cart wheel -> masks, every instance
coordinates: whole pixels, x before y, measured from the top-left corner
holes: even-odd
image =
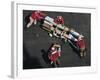
[[[54,37],[53,36],[50,32],[49,35],[50,37]]]

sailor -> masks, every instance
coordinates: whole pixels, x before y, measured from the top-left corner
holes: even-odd
[[[57,44],[54,44],[51,48],[49,59],[51,60],[51,65],[54,61],[55,65],[57,63],[59,64],[58,60],[57,62],[58,58],[61,56],[61,46]]]
[[[39,21],[40,21],[45,18],[45,16],[47,15],[42,12],[38,10],[37,11],[33,11],[30,17],[29,16],[30,21],[27,25],[27,29],[28,28],[34,23],[34,25],[36,25],[38,20]]]
[[[54,21],[55,23],[59,24],[64,25],[64,18],[61,16],[57,16]]]

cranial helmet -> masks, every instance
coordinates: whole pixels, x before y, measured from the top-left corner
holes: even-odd
[[[61,16],[57,16],[55,20],[56,23],[59,24],[64,24],[64,18]]]
[[[57,16],[57,19],[62,20],[64,18],[61,16]]]
[[[56,49],[53,47],[50,49],[53,51]]]

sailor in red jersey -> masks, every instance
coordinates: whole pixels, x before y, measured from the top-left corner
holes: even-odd
[[[39,11],[36,11],[32,12],[32,13],[31,17],[36,20],[39,21],[45,17],[46,16],[43,12]]]
[[[86,55],[86,50],[85,52],[86,48],[86,47],[84,39],[81,38],[80,37],[76,43],[80,50],[80,56],[82,57]]]
[[[84,49],[85,47],[85,43],[83,39],[81,39],[77,41],[77,46],[79,46],[79,48]]]
[[[27,29],[28,28],[34,23],[35,26],[37,22],[37,21],[41,21],[43,19],[45,19],[43,18],[47,15],[40,11],[33,11],[30,17],[29,16],[30,21],[27,25]]]
[[[57,24],[65,25],[64,24],[64,18],[61,16],[57,16],[57,18],[53,21]]]
[[[57,16],[54,20],[55,24],[56,22],[56,27],[53,32],[53,35],[57,37],[59,37],[58,32],[57,34],[58,28],[58,26],[65,27],[63,26],[64,24],[64,18],[61,16]]]
[[[49,59],[51,60],[51,65],[52,63],[56,64],[60,64],[58,60],[58,59],[61,55],[61,46],[57,44],[54,44],[51,48]]]
[[[85,44],[84,40],[84,36],[80,34],[79,33],[74,31],[75,32],[71,33],[71,30],[65,37],[70,40],[76,42],[77,46],[81,49],[84,49],[86,47]]]

